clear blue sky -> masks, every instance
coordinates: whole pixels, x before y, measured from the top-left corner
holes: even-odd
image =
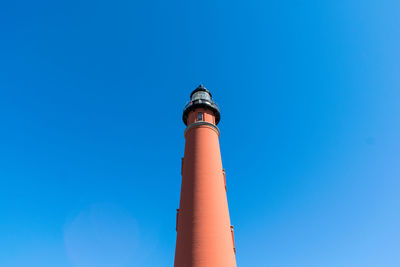
[[[398,0],[259,1],[90,1],[29,1],[2,1],[0,10],[0,267],[118,267],[127,266],[162,267],[173,266],[175,243],[175,218],[180,189],[180,165],[184,147],[182,109],[192,90],[201,82],[211,90],[221,109],[220,138],[223,163],[227,173],[228,195],[232,223],[235,227],[238,267],[400,267],[400,4]]]

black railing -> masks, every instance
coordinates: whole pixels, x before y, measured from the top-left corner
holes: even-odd
[[[188,108],[193,105],[198,104],[205,104],[209,105],[214,108],[219,112],[219,108],[217,104],[214,102],[213,102],[206,100],[202,99],[198,99],[193,101],[188,101],[185,106],[183,110],[185,111]]]

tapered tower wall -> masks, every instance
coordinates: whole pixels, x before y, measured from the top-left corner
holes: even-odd
[[[177,237],[175,259],[175,267],[236,267],[233,237],[231,229],[226,191],[225,176],[222,164],[219,143],[219,131],[216,125],[215,111],[200,107],[194,109],[187,114],[187,127],[185,131],[185,150],[182,165],[182,179],[180,205],[177,217]]]

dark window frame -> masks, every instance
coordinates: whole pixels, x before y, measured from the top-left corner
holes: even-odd
[[[204,121],[204,116],[202,112],[199,112],[197,115],[197,121]]]

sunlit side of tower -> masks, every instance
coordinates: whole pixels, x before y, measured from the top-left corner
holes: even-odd
[[[225,171],[222,166],[219,142],[219,130],[217,126],[220,119],[220,112],[218,106],[214,103],[211,93],[201,85],[191,93],[190,101],[185,107],[183,114],[183,121],[187,127],[184,133],[186,142],[184,156],[182,160],[182,179],[180,205],[177,214],[177,221],[176,225],[177,235],[174,267],[232,267],[236,266],[233,228],[230,223],[226,189]]]

